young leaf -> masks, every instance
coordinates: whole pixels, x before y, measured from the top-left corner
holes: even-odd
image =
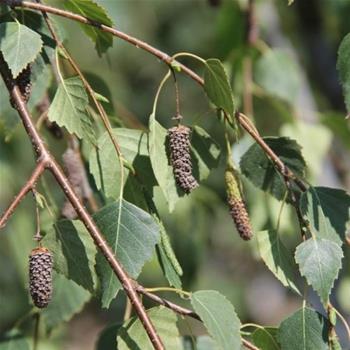
[[[314,232],[316,236],[334,241],[336,243],[341,245],[342,243],[340,237],[345,240],[346,224],[350,219],[350,196],[343,190],[324,187],[310,187],[308,190],[302,194],[300,201],[300,207],[302,214],[308,219],[311,228]]]
[[[41,313],[45,326],[46,331],[49,332],[58,325],[69,320],[77,313],[81,311],[83,307],[91,297],[91,294],[83,288],[79,286],[74,282],[57,273],[54,273],[53,288],[53,297],[47,308],[43,309]]]
[[[87,232],[84,226],[81,222],[77,221],[62,220],[57,223],[51,231],[47,233],[43,240],[43,245],[54,253],[54,267],[56,271],[64,275],[78,284],[93,293],[95,282],[95,271],[94,267],[95,263],[95,258],[97,251],[96,247]]]
[[[338,53],[337,67],[343,88],[343,92],[345,100],[346,107],[348,112],[350,112],[350,64],[349,66],[350,58],[350,35],[349,33],[342,41],[339,48]]]
[[[108,26],[113,27],[113,23],[111,19],[108,15],[106,11],[102,6],[91,0],[69,0],[64,2],[65,7],[69,10],[75,13],[85,16],[91,20]],[[82,24],[81,26],[84,31],[89,38],[95,43],[95,47],[99,55],[100,56],[107,51],[109,47],[113,46],[113,38],[112,34],[101,31],[98,27]]]
[[[280,345],[278,344],[277,337],[278,328],[269,327],[265,327],[262,329],[258,328],[253,332],[252,337],[254,343],[259,349],[264,350],[278,350],[280,349]]]
[[[0,350],[30,350],[30,346],[27,338],[26,338],[16,329],[12,329],[12,330],[5,333],[0,336]]]
[[[279,200],[283,199],[286,191],[286,187],[283,178],[277,170],[272,162],[266,155],[258,144],[254,143],[242,157],[240,163],[240,167],[243,174],[257,187],[270,193]],[[301,152],[301,147],[292,139],[285,137],[264,137],[264,140],[269,146],[292,171],[298,176],[303,177],[304,175],[306,165]]]
[[[328,346],[327,342],[328,338],[327,333],[328,329],[327,320],[320,314],[309,308],[302,308],[286,319],[281,324],[278,331],[277,337],[281,345],[283,350],[327,350]]]
[[[301,274],[305,277],[307,281],[319,295],[324,305],[327,304],[329,295],[333,286],[335,280],[341,267],[341,262],[343,255],[342,249],[335,243],[329,240],[312,237],[299,245],[296,250],[295,259],[299,266]]]
[[[219,59],[208,59],[206,61],[204,75],[204,88],[208,96],[211,101],[215,106],[224,110],[229,116],[233,117],[234,113],[234,106],[231,87],[230,86],[226,73],[222,64]]]
[[[201,180],[206,179],[209,175],[212,168],[216,168],[219,163],[220,154],[220,150],[218,146],[214,140],[210,136],[206,131],[198,126],[194,126],[191,137],[191,148],[193,155],[192,159],[193,171],[195,177]]]
[[[292,104],[294,103],[299,92],[301,83],[300,73],[295,62],[286,52],[279,50],[270,50],[257,61],[255,73],[256,82],[259,85],[269,93],[287,101]]]
[[[97,224],[104,235],[107,242],[113,250],[121,263],[125,269],[132,278],[137,278],[140,273],[143,266],[153,255],[155,246],[159,241],[159,227],[151,216],[143,210],[124,200],[119,200],[106,206],[93,216]],[[107,308],[121,287],[121,284],[100,251],[97,255],[97,271],[101,281],[102,293],[102,306]]]
[[[155,307],[147,311],[147,313],[155,327],[158,334],[162,340],[164,345],[164,348],[168,350],[178,350],[182,348],[178,330],[176,326],[177,318],[176,314],[172,311],[164,307]],[[119,330],[117,340],[118,346],[118,350],[152,350],[153,347],[142,324],[138,318],[133,318],[125,323]]]
[[[121,175],[120,165],[116,151],[109,136],[106,132],[98,138],[97,143],[98,147],[90,153],[89,165],[90,171],[94,177],[97,187],[103,191],[105,196],[116,199],[119,198]],[[148,157],[147,140],[147,136],[143,131],[123,128],[117,128],[112,131],[115,138],[120,145],[123,156],[130,164],[137,166],[137,170],[143,180],[151,186],[155,181],[152,172]],[[128,178],[129,170],[124,167],[124,185]]]
[[[17,22],[6,22],[0,24],[0,50],[11,71],[14,79],[19,75],[19,74],[29,63],[33,62],[42,49],[43,42],[42,41],[40,35],[29,28]]]
[[[166,144],[167,136],[167,131],[155,120],[155,116],[151,114],[149,121],[149,130],[150,130],[148,142],[149,152],[151,162],[154,174],[161,189],[168,203],[169,209],[171,211],[173,211],[175,204],[179,198],[179,194],[176,185],[172,167],[169,165],[168,161]]]
[[[94,133],[91,121],[86,111],[86,108],[88,104],[88,98],[83,83],[79,77],[75,76],[62,81],[57,90],[54,98],[48,112],[48,117],[50,121],[54,121],[60,126],[65,127],[70,133],[74,133],[80,138],[86,137],[92,141],[94,141]]]
[[[259,253],[264,262],[270,270],[283,285],[290,288],[300,295],[301,294],[295,282],[296,270],[296,266],[292,256],[280,239],[277,232],[273,230],[259,232],[256,236],[258,243]]]
[[[222,295],[216,291],[206,290],[208,291],[199,291],[192,294],[191,301],[193,307],[197,314],[199,315],[212,338],[214,339],[219,349],[226,350],[241,350],[240,322],[231,303]]]

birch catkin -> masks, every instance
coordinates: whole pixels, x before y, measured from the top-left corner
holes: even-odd
[[[230,168],[225,171],[225,178],[227,193],[227,201],[230,209],[230,213],[235,224],[237,230],[241,238],[245,240],[250,240],[253,234],[249,218],[246,207],[241,195],[236,176],[233,169]]]
[[[198,184],[192,173],[192,165],[190,151],[190,135],[191,129],[185,126],[181,125],[169,129],[168,132],[169,137],[170,153],[171,162],[176,182],[181,189],[186,193],[189,193],[198,186]]]

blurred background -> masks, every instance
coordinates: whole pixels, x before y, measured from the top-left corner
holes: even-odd
[[[350,0],[297,0],[289,7],[286,0],[257,0],[253,3],[247,0],[98,0],[108,11],[117,28],[145,41],[171,55],[187,51],[204,58],[217,57],[223,61],[233,87],[236,107],[252,117],[261,135],[285,135],[298,140],[308,167],[308,180],[315,185],[350,189],[350,132],[336,66],[337,52],[340,42],[350,30]],[[173,213],[169,215],[161,197],[157,201],[177,256],[184,270],[183,285],[184,290],[216,289],[229,298],[243,323],[251,322],[274,326],[302,305],[302,300],[283,287],[258,257],[256,240],[246,243],[239,238],[227,209],[223,173],[226,160],[222,157],[220,166],[214,170],[202,186],[191,195],[179,201]],[[99,58],[92,44],[76,24],[60,18],[55,18],[66,46],[88,77],[93,87],[112,102],[105,105],[114,125],[146,129],[157,87],[167,70],[164,64],[145,52],[117,39],[107,54]],[[32,196],[28,195],[4,229],[0,230],[0,333],[24,320],[30,308],[27,290],[27,258],[34,244],[32,237],[35,231],[35,208]],[[6,103],[7,95],[1,82],[0,100],[0,213],[4,210],[30,174],[34,164],[30,143],[15,113]],[[122,321],[126,299],[121,292],[109,310],[101,310],[98,299],[93,299],[82,305],[82,312],[56,327],[42,349],[94,349],[97,336],[107,325]],[[181,112],[187,125],[197,124],[204,128],[224,150],[222,128],[202,89],[187,76],[178,74]],[[276,226],[280,203],[242,178],[249,212],[255,233]],[[334,305],[350,320],[350,253],[346,250],[340,280],[336,283],[331,299]],[[280,231],[284,243],[292,250],[300,241],[299,229],[293,212],[287,205],[282,212]],[[175,109],[173,84],[168,83],[162,92],[159,100],[157,118],[164,127],[171,127]],[[140,282],[147,287],[168,285],[155,258],[143,268]],[[40,185],[43,192],[51,194],[53,204],[60,208],[64,196],[49,176]],[[67,145],[66,139],[58,139],[46,130],[42,131],[54,154],[60,157]],[[236,163],[253,142],[242,131],[240,141],[232,147]],[[204,332],[198,322],[179,322],[182,334],[200,334]],[[180,58],[182,62],[202,75],[203,67],[192,58]],[[316,296],[310,291],[309,300],[315,308],[323,312]],[[51,83],[51,95],[55,90],[54,76],[47,70],[45,80]],[[49,215],[43,210],[41,217],[43,227],[51,223]],[[337,329],[344,345],[346,339],[344,327],[340,323]],[[72,73],[67,65],[64,69],[67,77]],[[61,6],[60,0],[45,3]]]

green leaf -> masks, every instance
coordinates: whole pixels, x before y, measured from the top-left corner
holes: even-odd
[[[324,187],[312,187],[310,186],[308,190],[302,194],[300,201],[300,207],[302,214],[309,220],[311,229],[317,237],[328,239],[340,245],[343,243],[339,237],[345,240],[346,224],[350,218],[350,196],[343,190]]]
[[[215,341],[219,348],[223,350],[237,350],[241,349],[240,322],[231,303],[222,295],[216,291],[206,290],[208,291],[199,291],[192,294],[191,301],[193,308],[200,317],[208,331],[210,335]]]
[[[201,180],[206,179],[209,175],[212,168],[216,168],[219,164],[220,150],[217,144],[210,136],[206,131],[198,126],[194,126],[192,130],[191,141],[191,148],[193,155],[192,159],[193,171],[195,177]]]
[[[339,74],[341,83],[343,88],[343,92],[345,100],[345,104],[348,112],[350,112],[350,55],[350,34],[347,34],[342,41],[339,48],[338,52],[337,67]]]
[[[179,198],[180,195],[177,189],[173,173],[173,169],[169,164],[167,154],[167,148],[166,143],[167,137],[167,133],[166,129],[161,126],[156,120],[154,115],[152,114],[149,120],[149,131],[150,129],[148,144],[149,150],[149,154],[154,174],[161,189],[168,203],[169,208],[170,212],[173,211],[175,204]]]
[[[182,284],[179,275],[180,277],[183,273],[182,269],[176,257],[170,242],[170,239],[168,235],[162,222],[158,221],[160,229],[161,240],[157,247],[158,247],[158,255],[160,264],[164,274],[168,281],[170,285],[176,288],[181,289]]]
[[[112,324],[103,329],[101,333],[99,335],[98,339],[96,343],[95,350],[115,350],[117,345],[117,338],[116,340],[118,330],[121,326],[121,324]]]
[[[292,104],[295,102],[301,87],[301,79],[299,69],[295,62],[288,53],[280,50],[270,50],[260,57],[256,64],[255,77],[257,84],[259,85],[269,93],[287,101]]]
[[[286,188],[283,177],[277,172],[273,163],[266,155],[265,153],[258,144],[254,143],[242,157],[240,163],[240,167],[243,174],[257,187],[270,193],[279,200],[283,200],[286,190]],[[268,145],[279,157],[298,177],[303,177],[304,175],[306,165],[301,152],[301,147],[292,139],[285,137],[264,137],[263,139]]]
[[[50,121],[54,121],[60,126],[65,127],[70,133],[74,133],[80,138],[86,137],[94,143],[94,132],[90,118],[86,111],[86,108],[88,104],[88,97],[83,83],[79,77],[75,76],[64,80],[60,84],[48,112],[48,117]]]
[[[105,196],[116,199],[120,197],[120,189],[121,173],[120,164],[114,146],[109,136],[106,132],[98,138],[97,145],[97,149],[91,152],[89,162],[90,171],[93,175],[98,189],[102,190]],[[151,166],[148,158],[147,139],[147,134],[139,130],[135,130],[123,128],[116,128],[111,132],[120,146],[124,158],[137,169],[138,175],[147,183],[155,182],[152,172]],[[128,178],[129,170],[124,167],[124,185]]]
[[[159,227],[151,216],[143,210],[124,200],[118,201],[106,206],[93,216],[97,224],[104,236],[107,242],[114,252],[120,262],[128,273],[133,278],[137,278],[140,273],[143,266],[153,255],[155,246],[159,240]],[[101,281],[102,293],[102,306],[107,308],[121,287],[120,282],[111,268],[103,255],[99,252],[97,255],[97,271]]]
[[[16,78],[19,74],[29,63],[33,62],[42,49],[43,43],[39,34],[38,34],[29,28],[17,22],[6,22],[0,24],[0,50],[11,71],[14,78]]]
[[[54,272],[53,287],[53,297],[47,308],[43,309],[41,313],[46,329],[49,332],[63,322],[69,321],[75,314],[80,312],[86,303],[90,300],[91,294],[83,288],[78,285],[74,282],[68,279],[62,275]]]
[[[256,235],[258,243],[259,252],[261,257],[266,265],[279,281],[286,287],[288,287],[295,291],[297,294],[301,295],[301,294],[295,282],[296,270],[296,266],[292,256],[280,239],[278,233],[274,230],[268,230],[260,232]]]
[[[299,265],[301,274],[305,277],[307,281],[319,295],[324,305],[327,304],[329,295],[333,286],[335,280],[341,267],[341,262],[343,255],[342,249],[337,244],[332,241],[313,237],[300,244],[296,249],[295,258],[296,261]]]
[[[234,106],[231,87],[230,86],[226,73],[222,64],[219,59],[208,59],[206,61],[204,75],[204,88],[208,96],[211,101],[215,106],[224,110],[229,116],[233,117],[234,113]]]
[[[95,272],[94,268],[95,262],[95,258],[97,251],[96,247],[92,239],[89,235],[84,225],[79,221],[62,220],[58,222],[51,231],[47,233],[43,240],[44,245],[54,253],[54,266],[55,270],[91,292],[93,292],[95,284]]]
[[[327,339],[327,321],[322,315],[309,308],[302,308],[286,319],[280,325],[277,336],[283,350],[328,350]]]
[[[91,20],[108,26],[113,27],[113,22],[109,16],[104,8],[95,2],[91,0],[68,0],[63,3],[67,9],[75,13],[85,16]],[[99,55],[100,56],[108,50],[113,44],[113,38],[112,34],[101,31],[98,27],[82,24],[81,26],[84,31],[89,38],[95,43],[95,47]]]
[[[0,336],[0,350],[30,350],[30,346],[27,338],[24,337],[16,328],[12,330],[5,333]]]
[[[262,329],[257,329],[253,332],[252,337],[254,343],[259,349],[264,350],[278,350],[281,348],[280,347],[277,340],[277,334],[278,330],[277,328],[269,327],[265,327]]]
[[[176,314],[172,311],[164,307],[155,307],[147,311],[147,313],[155,327],[158,334],[162,340],[166,350],[178,350],[182,348],[178,330],[176,326],[177,318]],[[138,318],[133,318],[125,323],[119,330],[117,340],[118,346],[118,350],[153,350],[153,347],[144,328],[144,327]]]

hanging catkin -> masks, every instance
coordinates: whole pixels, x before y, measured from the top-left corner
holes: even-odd
[[[34,305],[40,308],[45,308],[51,300],[52,294],[52,273],[53,261],[52,256],[49,250],[43,247],[38,247],[40,248],[33,249],[30,255],[29,260],[29,286],[30,292]]]
[[[181,189],[186,193],[189,193],[199,185],[196,180],[192,174],[192,165],[190,151],[190,135],[191,129],[185,126],[181,125],[169,129],[168,132],[169,137],[170,153],[171,162],[176,182]]]
[[[225,171],[225,178],[227,193],[227,201],[230,209],[230,213],[235,224],[237,230],[241,238],[245,240],[250,240],[253,234],[248,214],[243,200],[241,194],[238,184],[236,176],[233,169],[229,168]]]

